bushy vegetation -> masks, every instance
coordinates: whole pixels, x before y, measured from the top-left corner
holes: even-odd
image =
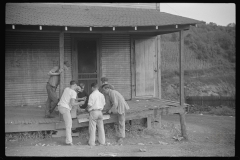
[[[214,106],[200,105],[192,105],[192,107],[191,105],[188,113],[197,113],[210,114],[214,115],[229,116],[235,116],[235,108],[234,108],[227,106],[221,106],[223,105],[218,106]]]
[[[208,24],[201,24],[196,27],[191,26],[189,30],[184,32],[184,46],[185,66],[185,70],[191,70],[206,69],[218,66],[231,67],[235,67],[236,56],[235,35],[235,26],[231,27],[232,26],[226,26],[228,27],[214,25],[212,23]],[[162,71],[173,71],[178,70],[179,66],[178,67],[179,61],[179,34],[177,31],[176,33],[168,34],[161,36],[162,59]]]
[[[235,38],[235,25],[233,24],[226,26],[218,26],[212,22],[208,24],[200,24],[196,27],[192,25],[189,30],[184,32],[184,65],[185,85],[184,83],[185,91],[185,95],[192,96],[203,96],[201,95],[209,96],[214,93],[220,96],[230,96],[235,97],[235,92],[236,92],[234,80],[235,80],[236,47]],[[179,100],[179,81],[175,78],[179,76],[179,32],[161,35],[161,58],[162,88],[162,98],[177,101]],[[211,114],[222,115],[234,115],[236,109],[228,108],[228,106],[215,108],[208,106],[196,106],[191,108],[190,113],[203,112],[207,112]]]

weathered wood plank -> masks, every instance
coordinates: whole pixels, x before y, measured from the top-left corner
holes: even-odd
[[[50,130],[54,130],[56,129],[56,125],[55,123],[52,123],[48,124],[20,124],[16,125],[12,124],[5,124],[5,133],[12,132],[21,132],[36,131]]]
[[[125,120],[139,119],[146,118],[148,116],[153,114],[153,111],[151,110],[144,112],[137,112],[133,114],[126,113]],[[73,119],[72,126],[72,128],[74,128],[88,126],[88,123],[90,122],[86,122],[78,123],[78,120],[77,119]],[[108,119],[104,120],[104,124],[109,123],[117,122],[117,115],[112,114],[111,116],[110,114],[110,119]],[[56,129],[61,129],[65,128],[65,123],[63,122],[61,122],[56,124]],[[82,118],[88,115],[84,115],[80,117],[83,117]],[[77,116],[79,117],[81,116]]]
[[[152,128],[151,124],[152,120],[151,122],[152,117],[150,116],[148,116],[147,119],[147,128],[150,129]]]
[[[182,106],[184,103],[184,47],[183,49],[184,45],[184,36],[183,38],[184,34],[183,36],[184,33],[182,29],[179,33],[179,42],[180,40],[179,49],[179,67],[180,79],[179,77],[180,81],[180,105]]]
[[[184,97],[184,47],[183,49],[184,45],[184,34],[183,30],[180,30],[179,35],[180,46],[179,47],[180,50],[179,55],[179,67],[180,79],[179,77],[180,81],[180,105],[183,106],[185,102],[183,101],[185,100]],[[186,127],[185,116],[184,112],[179,114],[180,116],[181,132],[182,136],[186,139],[184,140],[188,140],[188,137],[186,131]]]
[[[130,44],[131,48],[131,85],[132,93],[131,91],[132,97],[135,97],[136,95],[136,84],[135,79],[136,77],[135,78],[136,69],[135,64],[136,66],[135,57],[134,49],[135,51],[134,47],[135,49],[134,43],[135,45],[134,40],[135,39],[131,38],[131,46]]]
[[[158,82],[157,87],[158,87],[157,90],[158,96],[157,96],[160,100],[161,98],[161,43],[160,45],[161,41],[161,37],[159,34],[157,37],[157,78]]]
[[[64,32],[60,32],[59,37],[59,46],[60,54],[59,56],[60,68],[63,68],[64,66]],[[62,92],[63,94],[64,86],[64,73],[63,71],[60,75],[59,91],[59,96],[61,99]],[[59,117],[62,121],[63,118],[61,114],[59,112]]]
[[[135,60],[136,64],[136,96],[140,96],[145,95],[145,71],[144,54],[145,50],[144,45],[145,47],[144,41],[140,39],[136,39],[135,42],[135,56],[136,62]]]
[[[185,115],[184,113],[180,113],[179,115],[180,117],[181,131],[182,138],[183,136],[185,140],[188,140],[188,137],[186,129]]]

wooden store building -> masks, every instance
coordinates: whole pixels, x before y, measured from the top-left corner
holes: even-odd
[[[129,115],[126,115],[126,119],[147,118],[150,125],[151,119],[147,117],[159,117],[163,114],[178,113],[182,116],[185,110],[183,87],[183,66],[182,62],[183,58],[183,32],[193,26],[204,22],[196,20],[166,13],[159,11],[159,8],[151,9],[119,7],[114,6],[74,5],[27,3],[7,3],[5,9],[6,16],[5,17],[5,132],[17,132],[47,130],[56,130],[65,126],[59,118],[51,119],[44,119],[44,109],[47,98],[46,84],[49,78],[47,74],[52,67],[58,65],[63,66],[63,61],[68,61],[71,65],[69,70],[60,75],[60,85],[57,92],[60,96],[64,88],[68,86],[71,80],[75,80],[86,84],[86,91],[90,94],[90,86],[92,82],[96,82],[100,85],[100,78],[104,76],[108,78],[110,84],[114,85],[115,89],[121,93],[129,104],[130,108]],[[179,42],[180,68],[180,89],[181,93],[179,102],[175,102],[161,99],[161,54],[160,35],[174,32],[179,32],[180,36]],[[80,123],[74,121],[73,127],[87,125],[87,123]],[[111,118],[105,121],[110,124]]]

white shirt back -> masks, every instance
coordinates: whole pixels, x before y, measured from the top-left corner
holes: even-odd
[[[66,88],[65,88],[60,100],[58,104],[59,105],[63,107],[65,107],[69,109],[70,110],[71,110],[70,103],[71,98],[75,99],[77,98],[77,94],[76,91],[75,91],[72,89],[68,87]]]
[[[98,91],[100,90],[96,90],[92,92],[89,97],[88,104],[88,105],[93,107],[89,108],[89,110],[101,109],[101,111],[104,107],[105,103],[105,98],[103,94]]]

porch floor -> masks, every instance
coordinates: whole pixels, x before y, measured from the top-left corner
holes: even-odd
[[[12,107],[6,107],[5,112],[5,132],[18,132],[25,130],[26,127],[26,131],[33,130],[31,131],[40,130],[55,130],[57,125],[61,122],[63,126],[64,125],[62,121],[60,121],[60,119],[58,115],[56,115],[56,118],[46,118],[44,117],[45,113],[45,106],[41,105],[41,107],[35,106],[26,106],[20,107],[22,106]],[[131,119],[138,119],[135,117],[139,117],[138,113],[144,114],[144,112],[148,113],[152,110],[156,108],[169,108],[173,107],[175,108],[179,106],[179,102],[170,101],[161,99],[151,99],[147,100],[137,99],[133,99],[126,102],[130,105],[130,110],[127,111],[126,116],[126,120]],[[85,113],[77,116],[79,117],[77,118],[86,117],[87,113]],[[32,127],[31,129],[27,129],[28,127]],[[38,126],[42,126],[39,129]]]

